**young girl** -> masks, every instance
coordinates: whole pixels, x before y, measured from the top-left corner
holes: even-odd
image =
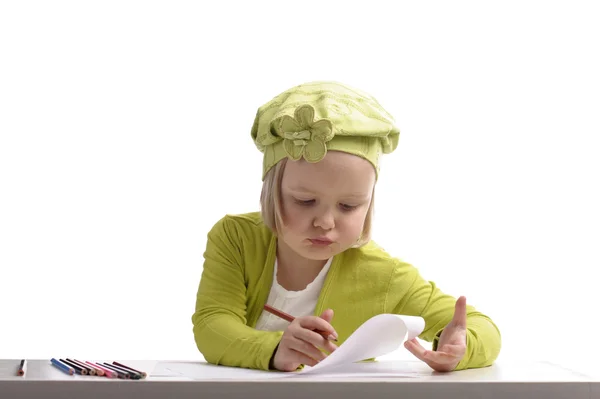
[[[497,359],[501,345],[500,332],[490,318],[467,305],[464,297],[456,299],[444,293],[433,283],[423,279],[416,268],[390,255],[370,239],[375,185],[378,178],[380,156],[394,151],[398,145],[399,131],[392,118],[372,96],[336,82],[314,82],[291,88],[259,108],[251,132],[255,144],[264,155],[260,212],[223,216],[208,233],[204,265],[192,321],[196,344],[208,363],[267,370],[293,371],[304,365],[314,366],[340,345],[363,323],[377,314],[390,313],[423,317],[426,326],[419,338],[432,343],[432,350],[427,350],[415,339],[405,342],[405,348],[437,372],[489,366]],[[263,310],[265,303],[294,316],[295,320],[290,323]]]

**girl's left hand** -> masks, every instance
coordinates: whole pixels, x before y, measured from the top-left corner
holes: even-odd
[[[457,301],[455,307],[455,312],[452,320],[444,329],[440,337],[436,351],[427,350],[418,342],[416,338],[405,342],[405,346],[409,351],[436,371],[445,372],[454,370],[466,352],[466,298],[462,295]]]

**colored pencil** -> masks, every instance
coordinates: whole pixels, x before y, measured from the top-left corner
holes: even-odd
[[[117,370],[127,374],[129,374],[131,379],[135,379],[137,380],[142,378],[142,377],[141,373],[136,372],[113,364],[107,364],[109,363],[106,364],[116,369]]]
[[[79,363],[83,364],[90,368],[94,370],[96,375],[99,376],[104,376],[104,371],[101,369],[94,366],[93,363],[89,362],[85,362],[75,359],[73,360],[75,360]]]
[[[61,362],[58,360],[52,357],[51,362],[54,366],[58,368],[62,371],[70,375],[73,375],[75,372],[75,370],[71,367],[66,364]]]
[[[112,366],[110,365],[105,362],[101,364],[103,367],[108,369],[112,371],[117,374],[118,378],[125,379],[129,379],[132,377],[127,373],[123,372],[116,369]]]
[[[116,373],[112,370],[107,369],[96,363],[94,363],[86,361],[86,363],[93,365],[93,366],[101,369],[105,373],[105,377],[110,378],[116,378],[118,377]]]
[[[19,366],[17,373],[18,376],[24,376],[26,372],[27,367],[27,363],[25,359],[22,359]]]
[[[264,309],[268,312],[285,320],[289,322],[290,322],[294,321],[294,317],[286,313],[274,308],[268,304],[264,304]],[[314,331],[321,335],[326,339],[332,341],[337,342],[337,339],[336,339],[330,334],[328,332],[315,330],[317,331]]]
[[[121,367],[138,373],[142,375],[142,378],[146,378],[147,377],[147,373],[146,372],[137,370],[125,365],[115,361],[113,361],[113,365],[114,364]]]
[[[60,358],[60,361],[72,367],[75,371],[77,373],[81,375],[87,375],[87,370],[83,368],[75,363],[69,360]]]
[[[124,375],[126,379],[135,379],[135,377],[133,374],[126,370],[124,370],[119,367],[106,362],[104,362],[103,365],[111,369],[116,371],[117,373],[122,374]]]
[[[71,361],[69,362],[73,363],[86,370],[87,374],[91,376],[95,376],[96,374],[96,370],[74,359],[67,358],[66,360]]]

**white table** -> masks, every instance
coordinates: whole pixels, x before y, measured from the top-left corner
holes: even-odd
[[[336,397],[363,398],[485,398],[494,399],[537,398],[600,399],[600,379],[588,373],[569,369],[546,362],[531,362],[499,363],[487,368],[448,373],[436,373],[419,361],[387,361],[353,365],[352,373],[296,374],[237,369],[191,362],[163,361],[120,361],[149,373],[148,378],[141,380],[120,380],[86,376],[69,376],[51,365],[50,360],[28,360],[27,374],[23,377],[15,376],[20,360],[12,359],[0,360],[0,398],[82,397],[86,399],[105,398],[204,398],[209,397],[232,398],[261,398],[270,397],[306,399],[314,395],[323,398]]]

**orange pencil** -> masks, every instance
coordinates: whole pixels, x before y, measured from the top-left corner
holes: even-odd
[[[289,322],[292,322],[295,318],[292,316],[286,313],[276,309],[265,303],[264,308],[267,312],[268,312],[285,320]],[[326,339],[332,341],[337,342],[337,339],[335,339],[327,332],[315,330],[317,331],[314,331],[321,335]]]

